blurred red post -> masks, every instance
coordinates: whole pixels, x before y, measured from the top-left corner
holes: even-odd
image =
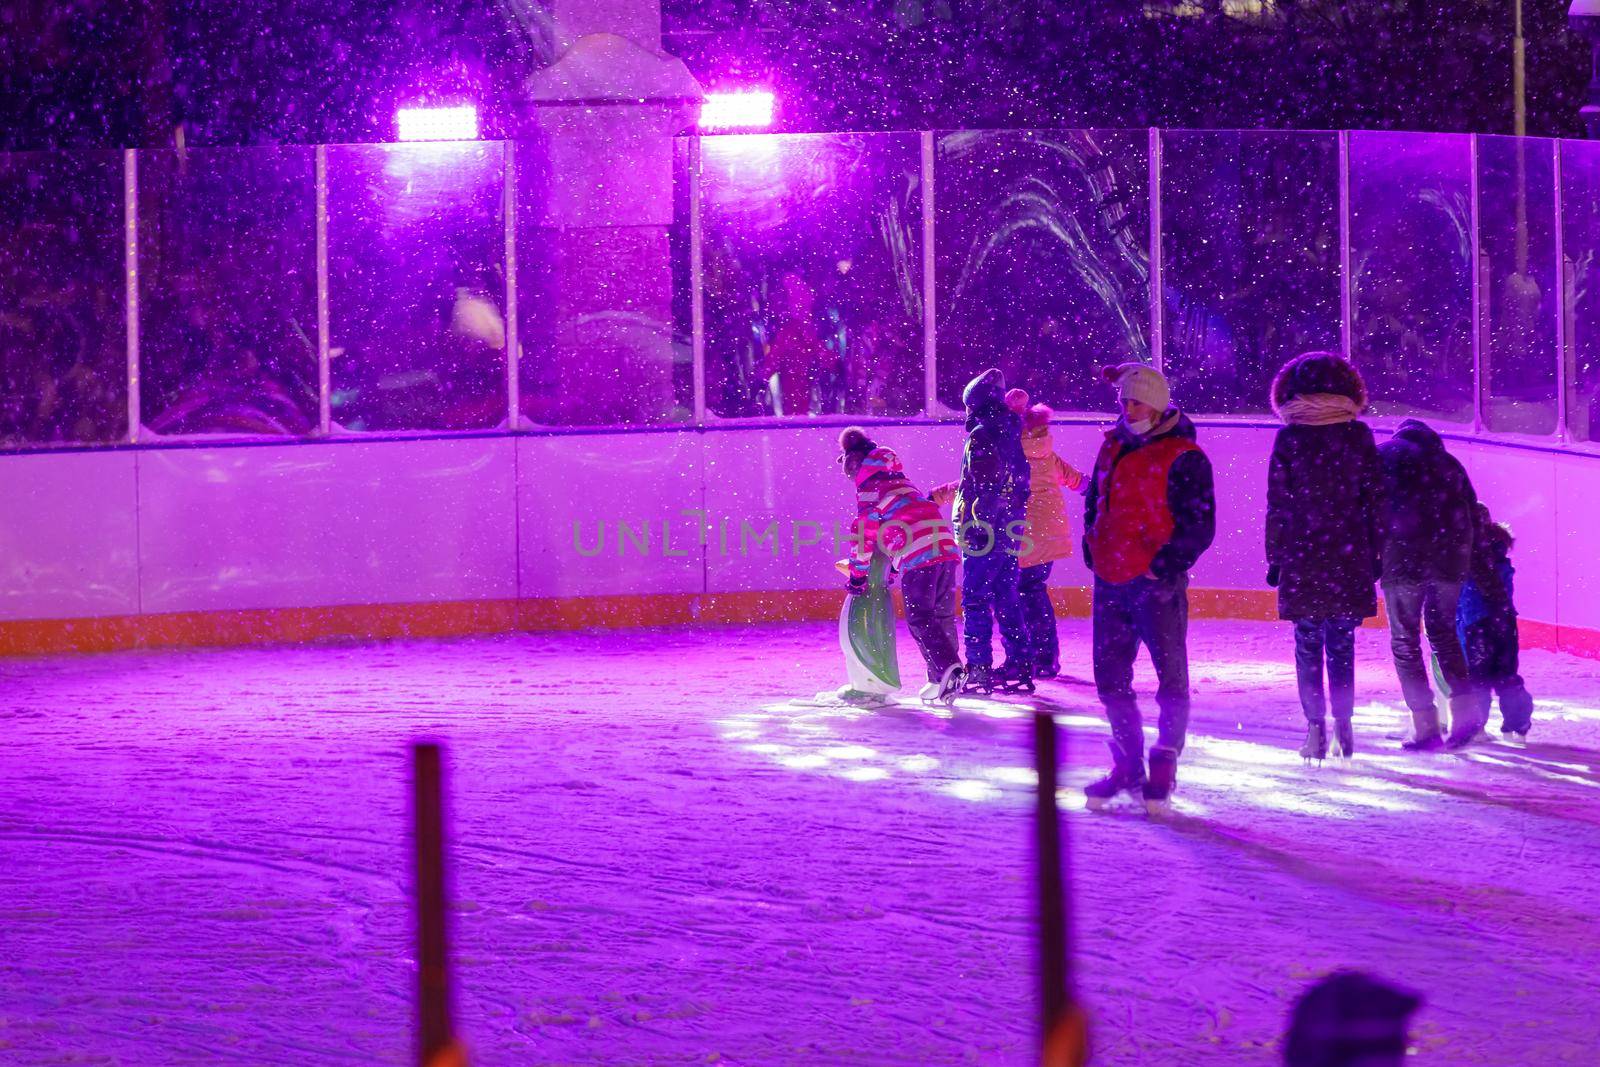
[[[1041,1063],[1046,1067],[1081,1067],[1089,1061],[1086,1019],[1076,997],[1070,971],[1070,920],[1064,875],[1066,852],[1057,803],[1058,781],[1058,739],[1056,721],[1047,711],[1034,711],[1034,731],[1037,784],[1035,832],[1038,897],[1038,949],[1041,1003]]]
[[[448,901],[444,856],[444,824],[442,755],[439,745],[432,743],[413,744],[413,833],[417,919],[418,1007],[418,1062],[424,1067],[434,1067],[463,1062],[454,1043],[446,918]]]

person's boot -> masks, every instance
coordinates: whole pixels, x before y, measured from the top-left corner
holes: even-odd
[[[1320,764],[1325,760],[1327,753],[1327,739],[1326,724],[1324,720],[1307,720],[1307,732],[1305,741],[1298,752],[1307,764],[1314,760]]]
[[[1334,751],[1336,756],[1347,761],[1353,756],[1355,750],[1353,722],[1351,717],[1337,717],[1334,721]]]
[[[1413,731],[1410,737],[1402,742],[1402,748],[1407,751],[1423,752],[1428,751],[1435,751],[1443,747],[1443,740],[1436,708],[1429,708],[1422,711],[1412,710]]]
[[[1035,689],[1031,664],[1024,659],[1009,659],[995,672],[994,677],[997,690],[1004,693],[1033,693]]]
[[[1475,688],[1473,691],[1456,693],[1451,696],[1452,727],[1444,746],[1450,749],[1460,749],[1472,744],[1481,737],[1489,719],[1489,693]]]
[[[965,679],[962,688],[963,692],[983,694],[990,694],[995,690],[992,667],[985,665],[972,665],[967,668]]]
[[[1114,744],[1111,748],[1114,759],[1113,768],[1108,774],[1085,787],[1086,806],[1092,811],[1104,810],[1118,794],[1125,792],[1142,792],[1147,781],[1142,760],[1135,763],[1124,759]]]
[[[1149,752],[1149,775],[1142,791],[1148,814],[1154,815],[1167,814],[1171,809],[1171,794],[1176,790],[1178,754],[1176,750],[1170,747],[1156,746]]]

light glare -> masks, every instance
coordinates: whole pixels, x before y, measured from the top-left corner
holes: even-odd
[[[775,95],[769,91],[743,91],[724,93],[710,93],[704,97],[698,123],[701,129],[710,130],[716,129],[765,128],[772,125],[775,111]]]
[[[398,109],[396,117],[397,136],[400,141],[430,141],[475,140],[478,136],[478,116],[476,107],[471,105],[446,107],[411,107]]]

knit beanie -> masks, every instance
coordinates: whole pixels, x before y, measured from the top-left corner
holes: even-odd
[[[839,440],[840,453],[839,462],[848,467],[854,457],[858,463],[876,448],[876,444],[870,439],[862,428],[853,426],[845,429],[840,433]]]
[[[1163,376],[1153,368],[1144,364],[1130,362],[1102,369],[1101,377],[1116,387],[1119,401],[1134,400],[1144,403],[1159,412],[1165,412],[1170,405],[1171,398],[1169,385]]]
[[[1026,390],[1019,388],[1013,388],[1006,393],[1004,399],[1007,407],[1015,414],[1022,415],[1028,407],[1030,398]]]
[[[1028,407],[1022,415],[1023,433],[1029,433],[1049,426],[1054,414],[1053,410],[1045,404],[1039,403]]]

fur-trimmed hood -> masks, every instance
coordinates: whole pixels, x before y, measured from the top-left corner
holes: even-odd
[[[1295,398],[1320,394],[1328,394],[1346,397],[1361,410],[1367,406],[1368,396],[1364,381],[1356,368],[1338,354],[1322,351],[1306,352],[1290,360],[1281,367],[1272,384],[1272,406],[1275,413]]]

